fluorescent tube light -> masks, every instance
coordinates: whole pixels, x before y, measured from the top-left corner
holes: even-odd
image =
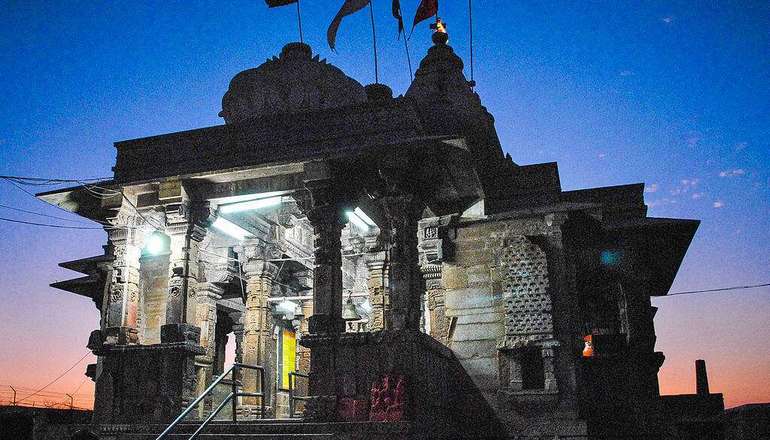
[[[230,236],[239,240],[243,240],[252,235],[248,231],[239,226],[232,222],[222,217],[218,217],[212,224],[213,227],[226,234]]]
[[[377,226],[375,222],[362,210],[358,207],[356,207],[354,211],[355,214],[362,220],[371,227],[373,227]]]
[[[233,213],[264,208],[278,205],[283,201],[280,195],[275,197],[257,199],[241,202],[222,205],[218,208],[221,213]]]
[[[347,211],[346,214],[350,222],[357,227],[363,231],[368,231],[371,227],[353,211]]]

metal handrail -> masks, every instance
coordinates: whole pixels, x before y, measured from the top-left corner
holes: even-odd
[[[295,415],[295,400],[301,400],[305,401],[309,400],[309,396],[297,396],[293,393],[295,393],[296,377],[309,378],[309,374],[303,373],[296,371],[292,371],[288,373],[289,397],[289,417],[294,419]]]
[[[265,395],[264,391],[265,383],[265,368],[261,366],[257,366],[239,363],[234,363],[227,371],[216,377],[214,381],[155,439],[158,440],[163,440],[205,397],[211,393],[218,384],[225,382],[233,387],[231,392],[204,421],[198,429],[190,436],[188,440],[194,440],[227,404],[232,401],[232,418],[233,422],[237,422],[237,397],[260,397],[261,419],[265,419]],[[239,392],[238,387],[244,385],[238,380],[236,380],[236,374],[240,378],[240,370],[245,368],[258,371],[260,378],[260,392],[253,393],[249,392]],[[225,381],[224,378],[233,371],[233,380]]]

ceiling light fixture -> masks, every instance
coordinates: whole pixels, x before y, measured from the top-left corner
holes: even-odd
[[[240,240],[243,240],[252,235],[251,233],[234,223],[222,217],[218,217],[212,224],[213,227],[233,238]]]
[[[257,199],[222,205],[219,207],[219,211],[226,214],[260,209],[280,205],[282,201],[282,196],[275,196],[277,197],[272,197]]]

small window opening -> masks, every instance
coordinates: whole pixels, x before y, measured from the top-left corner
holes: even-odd
[[[545,379],[544,364],[540,349],[536,347],[523,350],[521,357],[522,381],[522,388],[526,390],[544,389],[545,385]]]

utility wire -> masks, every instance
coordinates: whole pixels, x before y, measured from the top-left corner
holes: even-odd
[[[70,367],[53,380],[41,388],[36,391],[17,401],[17,402],[21,402],[27,399],[36,395],[44,390],[56,382],[73,369],[88,356],[92,352],[87,351],[83,356]]]
[[[750,285],[740,286],[736,286],[719,288],[698,290],[676,292],[663,296],[657,298],[664,298],[668,296],[684,295],[688,294],[717,292],[738,290],[751,289],[770,286],[770,283],[763,283],[761,284]]]
[[[93,230],[102,230],[105,228],[101,227],[77,226],[58,225],[43,223],[25,221],[6,218],[0,216],[0,221],[4,221],[9,222],[30,225],[45,227],[65,229]]]
[[[4,179],[21,181],[25,181],[49,184],[68,183],[75,183],[95,181],[100,181],[109,180],[109,177],[90,178],[74,179],[44,178],[38,177],[20,176],[0,175],[0,179]]]
[[[0,208],[3,208],[19,212],[27,213],[29,214],[56,219],[65,221],[82,223],[82,221],[77,219],[71,219],[40,213],[33,211],[23,209],[10,206],[4,204],[0,204]]]

